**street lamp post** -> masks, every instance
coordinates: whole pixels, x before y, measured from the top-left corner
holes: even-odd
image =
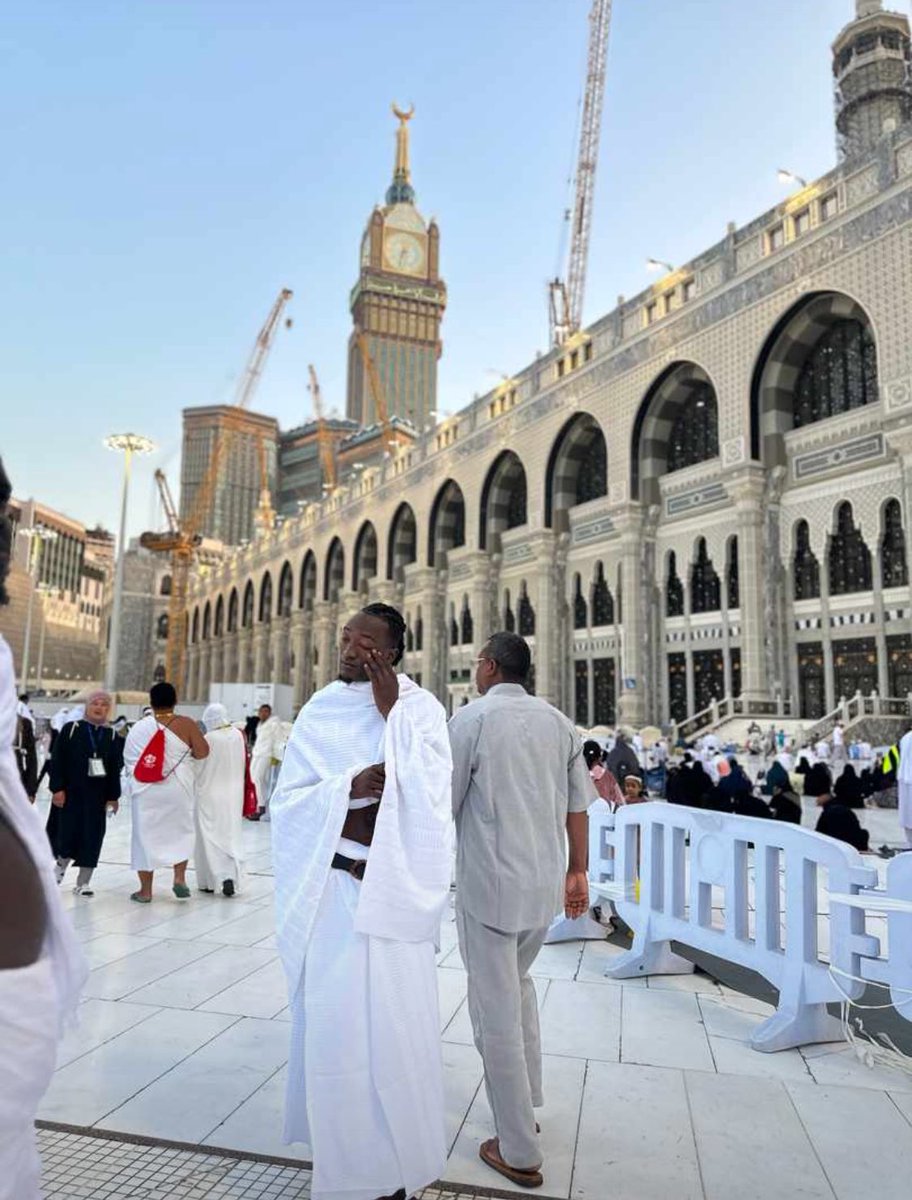
[[[58,535],[55,531],[36,526],[19,532],[28,537],[28,559],[27,563],[30,587],[25,630],[21,674],[21,689],[26,692],[28,685],[28,678],[31,632],[35,593],[37,589],[43,543],[55,540]]]
[[[134,454],[146,454],[155,450],[155,443],[142,435],[128,433],[108,436],[104,440],[104,445],[111,450],[124,453],[124,471],[117,560],[105,684],[107,690],[113,693],[115,689],[121,620],[122,597],[125,562],[127,510],[132,458]]]

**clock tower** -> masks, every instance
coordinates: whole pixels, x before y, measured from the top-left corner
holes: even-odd
[[[446,288],[439,276],[439,233],[435,221],[426,222],[415,206],[415,193],[411,184],[409,158],[409,124],[415,108],[403,113],[393,104],[393,113],[398,119],[394,175],[383,206],[374,208],[361,242],[360,276],[352,291],[350,304],[355,330],[349,340],[347,403],[346,415],[364,427],[375,423],[378,416],[356,334],[364,333],[384,394],[389,414],[406,418],[420,429],[436,406],[436,369],[441,350],[440,324],[446,303]]]

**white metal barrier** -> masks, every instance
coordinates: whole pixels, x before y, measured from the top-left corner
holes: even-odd
[[[672,940],[758,972],[780,992],[777,1012],[756,1029],[750,1041],[756,1050],[770,1051],[843,1037],[840,1022],[828,1014],[826,1004],[861,997],[866,979],[890,984],[896,1008],[912,1021],[912,855],[900,856],[889,865],[886,888],[878,891],[876,870],[852,847],[795,825],[656,803],[622,807],[615,815],[590,813],[590,879],[594,892],[614,901],[619,914],[634,933],[632,948],[610,964],[605,974],[617,978],[690,972],[693,964],[670,951]],[[882,955],[879,939],[865,933],[867,910],[888,913],[888,955]],[[818,894],[829,895],[830,946],[828,963],[818,944]]]

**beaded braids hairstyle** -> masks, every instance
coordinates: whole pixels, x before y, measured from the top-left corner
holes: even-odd
[[[0,459],[0,606],[9,603],[5,583],[10,567],[12,545],[12,524],[7,513],[7,506],[11,496],[12,487]]]
[[[395,650],[394,666],[399,664],[404,654],[406,625],[402,615],[392,606],[382,603],[373,603],[360,610],[366,615],[379,618],[385,622],[388,628],[392,646]]]

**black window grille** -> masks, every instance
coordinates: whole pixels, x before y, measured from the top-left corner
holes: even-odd
[[[898,500],[890,499],[884,508],[883,535],[881,542],[881,562],[883,586],[888,587],[904,586],[908,583],[905,538],[902,522],[901,508]]]
[[[592,591],[592,621],[593,627],[614,624],[614,607],[613,600],[604,575],[603,563],[597,563],[596,576]]]
[[[847,502],[841,505],[838,511],[836,533],[830,536],[829,557],[829,579],[831,595],[841,595],[870,590],[872,586],[872,558],[861,532],[855,525],[851,505]]]
[[[794,592],[795,600],[818,598],[820,594],[820,570],[819,563],[811,548],[808,523],[800,520],[796,529],[796,546],[793,570]]]
[[[854,319],[845,319],[835,323],[820,337],[806,359],[799,375],[794,404],[793,423],[796,429],[866,405],[877,400],[877,368],[875,343],[864,323]]]
[[[701,382],[693,386],[687,398],[678,408],[673,421],[668,445],[667,472],[673,472],[714,458],[719,454],[718,435],[717,402],[713,388],[708,382]]]
[[[717,611],[721,608],[721,593],[719,577],[708,554],[705,539],[701,538],[698,544],[697,559],[692,568],[691,577],[691,612],[696,614]]]

